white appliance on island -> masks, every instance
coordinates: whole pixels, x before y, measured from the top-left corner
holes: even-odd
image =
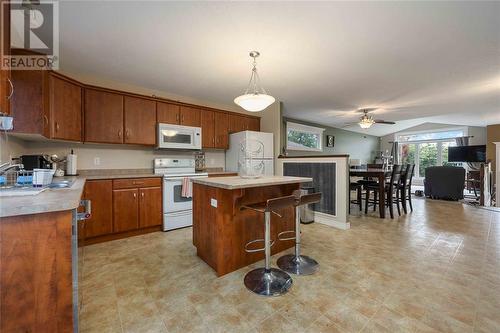
[[[195,178],[204,178],[208,177],[208,173],[197,173],[195,170],[195,160],[192,158],[181,159],[167,158],[158,158],[154,160],[154,170],[155,174],[163,174],[163,230],[165,231],[190,226],[192,225],[192,197],[186,197],[182,195],[183,180],[186,178],[190,181]]]
[[[238,163],[240,154],[241,144],[246,141],[256,141],[262,143],[264,149],[262,159],[254,160],[252,163],[258,164],[263,163],[264,169],[263,175],[268,176],[274,175],[274,152],[273,133],[269,133],[252,131],[243,131],[235,133],[229,135],[229,148],[226,152],[226,171],[233,172],[238,172]]]

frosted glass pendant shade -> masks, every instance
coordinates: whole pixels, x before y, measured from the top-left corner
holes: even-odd
[[[234,101],[235,103],[247,111],[254,112],[258,112],[263,110],[275,102],[275,98],[269,95],[265,94],[245,94],[235,98]]]

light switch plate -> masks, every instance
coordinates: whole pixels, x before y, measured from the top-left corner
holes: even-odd
[[[213,198],[211,198],[211,206],[217,208],[217,200]]]

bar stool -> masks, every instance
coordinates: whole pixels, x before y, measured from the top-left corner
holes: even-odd
[[[274,243],[270,238],[270,233],[271,213],[275,214],[281,217],[275,210],[282,208],[290,207],[294,206],[296,200],[294,195],[270,199],[265,202],[242,206],[241,210],[249,209],[264,214],[265,224],[264,239],[258,239],[248,242],[245,246],[245,251],[249,253],[265,251],[265,267],[252,270],[245,275],[244,282],[245,286],[251,291],[262,296],[278,296],[287,292],[290,288],[292,284],[292,280],[289,274],[277,268],[270,268],[271,247]],[[249,246],[258,242],[264,242],[264,248],[250,249]]]
[[[304,195],[296,197],[295,208],[296,215],[295,230],[285,231],[278,234],[278,240],[288,240],[295,239],[295,253],[286,255],[279,258],[277,262],[278,267],[287,272],[299,275],[309,275],[314,273],[318,270],[319,266],[317,261],[309,257],[300,254],[301,239],[300,228],[300,206],[319,202],[321,199],[322,193],[314,193],[310,194]],[[282,235],[294,233],[295,237],[283,238]]]

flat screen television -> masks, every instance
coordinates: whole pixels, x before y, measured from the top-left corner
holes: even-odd
[[[486,162],[486,145],[474,145],[472,146],[468,146],[448,147],[448,162]]]

